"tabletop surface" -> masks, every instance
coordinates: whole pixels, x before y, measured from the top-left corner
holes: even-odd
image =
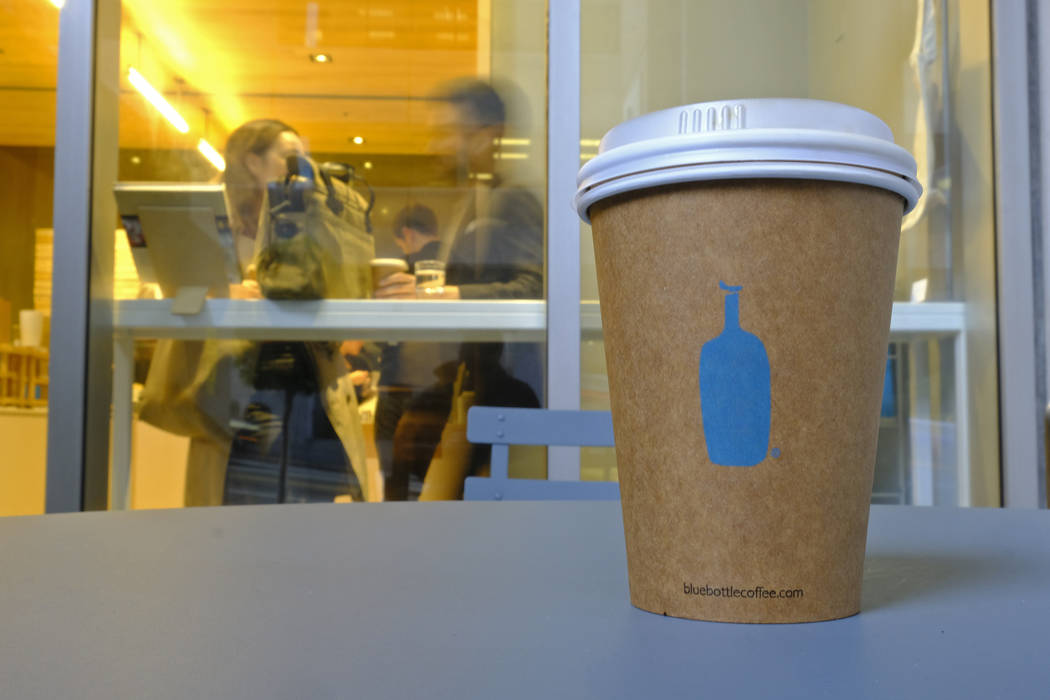
[[[1044,698],[1050,684],[1050,511],[872,507],[861,615],[838,621],[793,625],[745,625],[677,620],[640,611],[629,605],[619,503],[502,503],[369,504],[235,507],[173,511],[93,513],[0,519],[0,696],[7,698],[415,698],[893,697]]]

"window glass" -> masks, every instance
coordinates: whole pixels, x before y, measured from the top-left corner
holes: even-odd
[[[59,8],[45,0],[13,0],[0,4],[0,93],[4,100],[0,138],[0,215],[0,445],[4,445],[4,456],[0,461],[0,515],[36,514],[44,511],[48,388],[48,346],[51,303],[52,222],[55,110],[59,17]]]
[[[545,400],[544,333],[520,318],[543,317],[545,253],[545,3],[525,0],[425,0],[217,3],[194,0],[125,0],[120,30],[118,183],[98,197],[116,197],[115,366],[113,476],[120,505],[138,508],[228,504],[458,498],[466,475],[485,473],[487,452],[465,442],[465,414],[470,405],[544,406]],[[546,469],[543,450],[531,450],[515,461],[519,473],[542,477]]]
[[[989,20],[987,4],[929,0],[847,4],[833,0],[774,0],[739,3],[704,1],[582,0],[581,155],[584,162],[596,154],[600,137],[616,123],[659,109],[708,100],[759,97],[808,97],[852,104],[877,115],[892,128],[896,141],[914,154],[925,193],[920,204],[903,222],[873,500],[886,503],[999,505],[997,382]],[[597,289],[590,229],[581,230],[582,294],[581,402],[584,408],[608,409],[608,389],[597,309]],[[615,479],[612,449],[585,449],[581,459],[584,478]]]

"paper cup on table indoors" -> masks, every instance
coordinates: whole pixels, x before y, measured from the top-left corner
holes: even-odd
[[[678,617],[735,622],[797,622],[839,618],[859,612],[863,561],[901,220],[921,196],[914,158],[894,143],[889,128],[873,115],[849,106],[813,100],[759,99],[696,104],[652,113],[617,126],[603,138],[599,154],[579,171],[576,204],[580,216],[592,224],[622,499],[632,603],[643,609]]]
[[[373,295],[380,283],[385,277],[398,272],[407,273],[409,269],[407,262],[399,258],[375,258],[370,261]]]

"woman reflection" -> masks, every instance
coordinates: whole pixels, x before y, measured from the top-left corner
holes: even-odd
[[[228,138],[226,148],[226,168],[223,178],[238,255],[243,271],[248,271],[255,250],[266,183],[284,176],[287,171],[286,158],[291,155],[305,155],[305,148],[299,135],[294,128],[283,122],[272,119],[257,119],[246,123],[236,129]]]
[[[186,485],[186,505],[212,505],[222,503],[259,503],[279,501],[330,501],[342,494],[361,501],[367,476],[363,434],[352,384],[346,379],[347,365],[331,343],[267,342],[224,345],[224,356],[212,367],[218,386],[227,385],[229,414],[223,417],[207,443],[192,447]],[[260,299],[263,294],[253,278],[251,261],[261,248],[266,185],[285,176],[287,156],[306,154],[296,129],[276,119],[256,119],[237,128],[227,140],[224,180],[238,256],[247,281],[231,288],[231,297]],[[212,397],[211,404],[220,404],[222,397]]]

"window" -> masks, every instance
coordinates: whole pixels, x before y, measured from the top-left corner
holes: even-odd
[[[892,128],[896,141],[915,154],[925,192],[921,205],[904,220],[872,502],[938,505],[999,505],[995,282],[988,7],[979,3],[926,2],[848,3],[801,0],[739,3],[673,1],[583,0],[581,50],[581,159],[593,158],[602,134],[619,122],[658,109],[708,100],[755,97],[809,97],[853,104],[877,115]],[[582,230],[581,403],[584,408],[608,408],[607,382],[597,310],[597,290],[589,228]],[[581,467],[585,479],[615,479],[612,449],[584,449]]]
[[[536,2],[315,2],[215,3],[127,0],[119,22],[119,64],[105,67],[119,87],[116,115],[116,181],[96,193],[95,206],[115,206],[113,486],[110,505],[140,508],[247,503],[456,498],[465,475],[485,470],[486,455],[465,442],[465,410],[472,404],[534,406],[545,405],[544,330],[546,99],[545,4]],[[518,454],[517,471],[541,477],[546,468],[542,449]]]
[[[54,161],[55,94],[57,68],[59,9],[44,0],[16,0],[0,5],[0,89],[6,104],[0,115],[4,126],[0,136],[0,231],[0,443],[6,446],[4,459],[0,460],[0,515],[43,513],[45,504],[49,339],[51,296],[52,209]]]

